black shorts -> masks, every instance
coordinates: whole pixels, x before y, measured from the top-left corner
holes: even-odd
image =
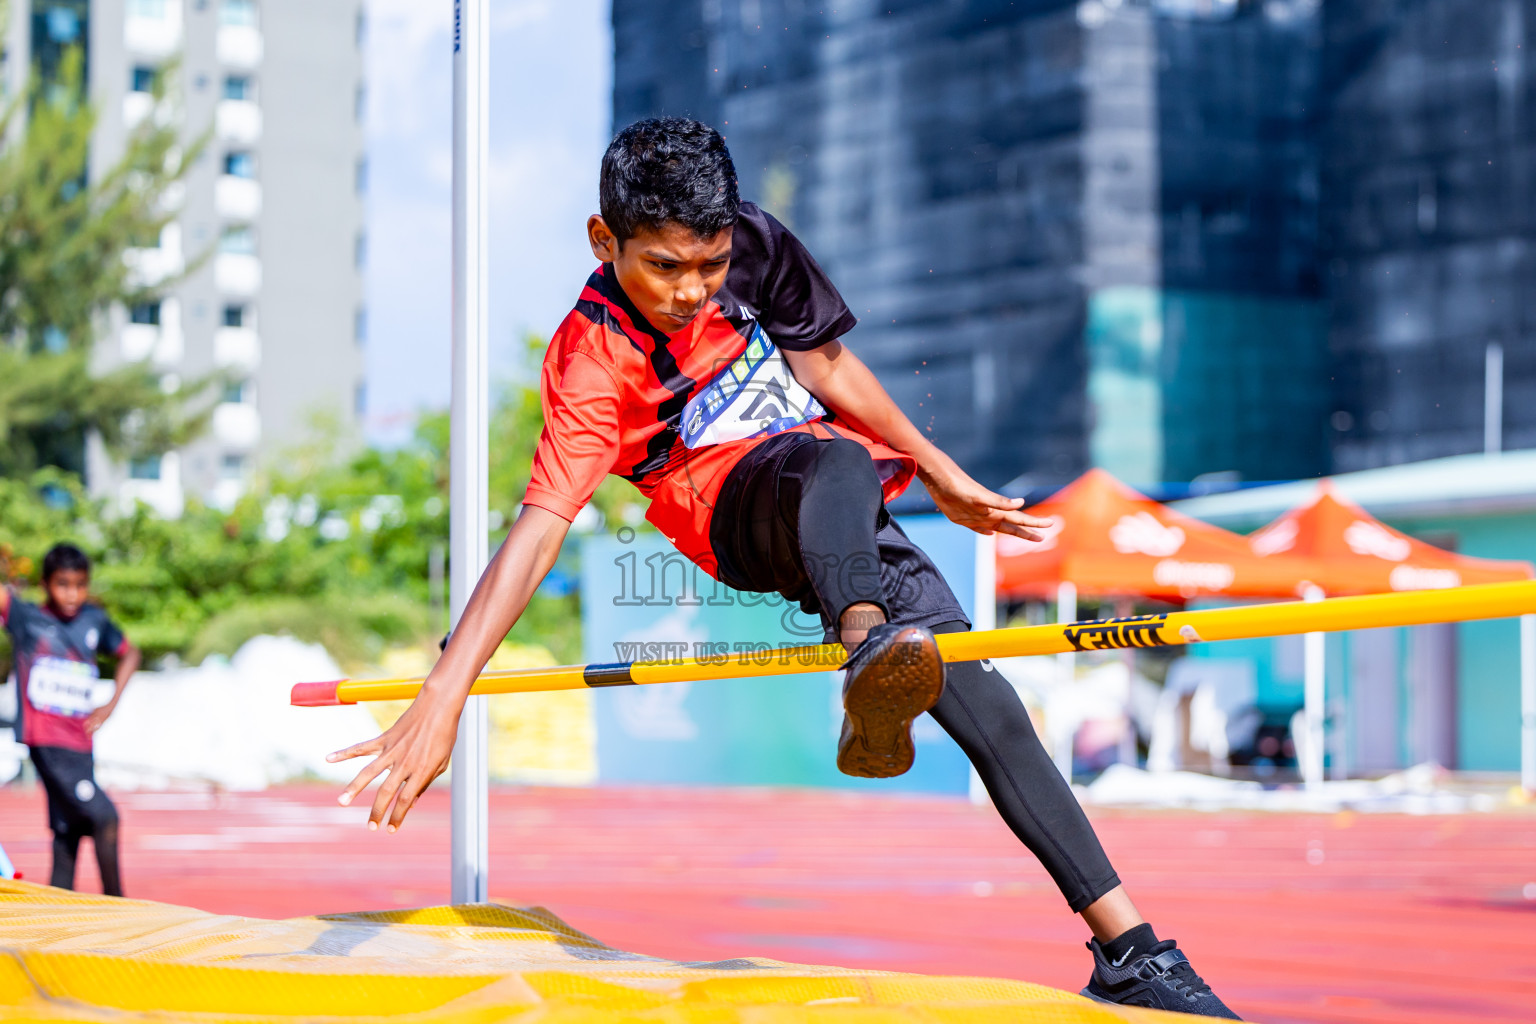
[[[806,569],[807,549],[814,549],[814,541],[801,535],[797,501],[803,488],[797,475],[837,471],[836,456],[869,463],[867,453],[855,442],[844,439],[825,440],[803,433],[786,433],[771,438],[751,451],[733,468],[722,488],[711,520],[711,544],[717,560],[719,579],[734,589],[762,593],[777,592],[799,603],[804,613],[820,615],[829,644],[837,639],[836,625],[824,606],[826,594],[818,594]],[[846,596],[884,605],[890,622],[931,628],[946,622],[970,622],[941,573],[924,552],[910,540],[885,509],[872,463],[868,474],[838,473],[836,487],[858,489],[821,511],[824,518],[874,515],[874,541],[879,557],[878,594],[853,593]],[[859,531],[840,531],[836,522],[817,524],[833,536],[845,536]],[[841,580],[844,589],[860,587],[857,571]],[[851,552],[838,552],[830,557],[847,556]]]
[[[55,834],[95,835],[98,830],[117,821],[116,808],[94,779],[94,762],[92,753],[60,747],[32,746],[29,753],[47,794],[48,812],[50,827]]]

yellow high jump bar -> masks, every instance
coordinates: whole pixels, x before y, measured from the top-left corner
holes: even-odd
[[[1433,590],[1338,598],[1314,602],[1287,602],[941,635],[936,638],[945,662],[1131,648],[1146,648],[1261,637],[1511,617],[1536,613],[1535,580]],[[768,676],[837,669],[848,656],[840,645],[811,646],[728,652],[715,647],[697,657],[483,672],[469,692],[479,695]],[[297,683],[292,690],[291,703],[302,707],[414,698],[423,683],[420,677]]]

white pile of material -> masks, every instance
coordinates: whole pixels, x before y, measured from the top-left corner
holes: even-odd
[[[1299,786],[1265,789],[1259,782],[1219,778],[1186,771],[1149,772],[1118,763],[1105,770],[1094,782],[1078,791],[1084,802],[1094,805],[1175,808],[1203,810],[1250,810],[1313,813],[1332,813],[1344,810],[1422,814],[1438,814],[1496,810],[1499,800],[1488,794],[1451,791],[1443,786],[1444,769],[1432,764],[1423,764],[1379,779],[1332,781],[1308,789]]]
[[[379,733],[369,710],[360,705],[302,709],[289,704],[289,690],[294,682],[336,679],[344,675],[323,648],[286,637],[252,638],[228,661],[213,656],[198,667],[135,675],[115,712],[96,737],[97,775],[107,790],[219,787],[234,790],[256,790],[284,782],[311,779],[345,783],[366,761],[327,765],[325,754]]]

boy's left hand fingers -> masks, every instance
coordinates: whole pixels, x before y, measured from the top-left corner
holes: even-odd
[[[1033,515],[1017,509],[1013,510],[997,509],[988,510],[999,521],[1026,528],[1043,529],[1049,528],[1052,524],[1050,519]]]
[[[1012,510],[1022,509],[1024,502],[1024,498],[1010,498],[989,490],[982,488],[977,499],[983,504],[993,509]]]

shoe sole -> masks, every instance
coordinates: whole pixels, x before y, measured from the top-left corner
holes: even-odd
[[[842,773],[853,777],[884,778],[896,777],[910,770],[916,756],[910,730],[915,719],[935,705],[943,692],[944,679],[942,658],[930,633],[914,628],[899,632],[881,660],[869,664],[845,682],[844,697],[845,718],[836,763]]]

